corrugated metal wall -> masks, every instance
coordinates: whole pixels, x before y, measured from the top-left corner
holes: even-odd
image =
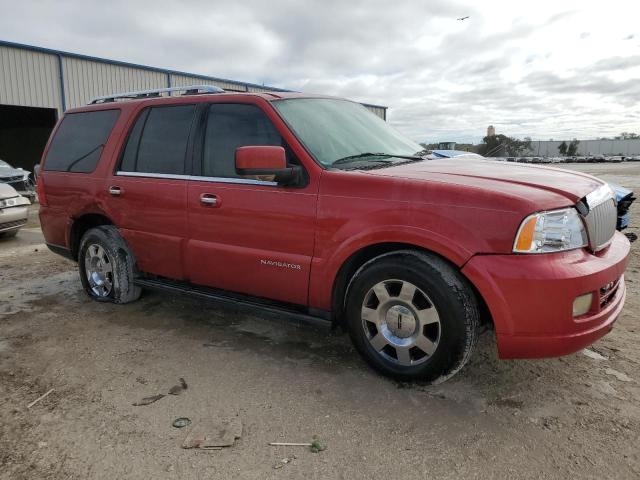
[[[66,103],[67,109],[85,105],[93,98],[111,93],[167,87],[167,75],[158,72],[73,58],[63,57],[63,70],[64,74]]]
[[[246,86],[232,82],[227,82],[209,79],[206,77],[194,76],[171,74],[171,86],[177,86],[175,87],[194,85],[214,85],[227,91],[244,92],[246,91]]]
[[[588,155],[640,155],[640,140],[632,139],[626,140],[582,140],[578,145],[578,150],[577,155],[581,156]],[[563,141],[531,141],[531,154],[538,156],[547,156],[552,157],[560,155],[558,148]],[[565,144],[569,145],[570,140],[565,140]]]
[[[49,108],[61,108],[61,102],[58,60],[57,56],[48,54],[0,46],[0,104]]]
[[[228,91],[259,93],[279,90],[269,87],[153,68],[28,46],[23,46],[0,41],[0,104],[52,108],[56,108],[60,115],[64,110],[87,104],[93,98],[120,92],[199,84],[215,85]],[[385,119],[386,107],[365,105],[372,112]],[[60,85],[61,71],[64,82]]]
[[[364,104],[365,107],[384,120],[386,120],[386,108],[384,107],[377,106]]]

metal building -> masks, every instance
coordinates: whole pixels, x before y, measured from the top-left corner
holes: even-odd
[[[598,155],[612,156],[616,155],[627,156],[633,156],[640,155],[640,139],[610,140],[605,139],[603,140],[581,140],[578,145],[577,151],[577,155],[581,156]],[[550,141],[531,141],[530,154],[538,156],[544,156],[553,157],[559,155],[559,147],[562,141],[548,140]],[[572,140],[565,140],[567,146]]]
[[[227,91],[244,92],[274,92],[287,90],[249,83],[146,66],[37,47],[9,42],[0,40],[0,158],[30,171],[39,160],[42,150],[56,121],[65,110],[87,104],[92,98],[119,92],[198,84],[207,84],[217,86]],[[386,121],[386,107],[375,105],[362,104]]]

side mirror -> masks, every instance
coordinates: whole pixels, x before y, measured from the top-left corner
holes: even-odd
[[[277,183],[285,185],[291,185],[297,183],[300,171],[298,167],[287,167],[285,151],[283,147],[279,146],[246,146],[242,147],[238,147],[235,152],[235,166],[236,172],[240,175],[249,175],[272,176]]]

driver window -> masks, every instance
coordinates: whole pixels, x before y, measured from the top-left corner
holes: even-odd
[[[250,178],[269,181],[271,179],[237,175],[235,169],[235,151],[237,147],[266,145],[273,146],[285,146],[284,141],[274,126],[263,111],[255,105],[241,104],[212,104],[209,109],[207,124],[205,133],[202,175],[210,177],[241,178]]]

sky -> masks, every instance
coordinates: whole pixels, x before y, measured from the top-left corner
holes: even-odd
[[[152,0],[17,1],[0,0],[0,39],[107,58],[314,93],[341,96],[363,102],[389,106],[388,121],[403,133],[420,142],[454,141],[479,143],[491,123],[499,133],[521,138],[546,139],[586,139],[613,136],[625,131],[640,132],[640,1],[634,0],[475,1],[465,0],[362,1],[248,0],[237,2],[210,0],[178,1]]]

